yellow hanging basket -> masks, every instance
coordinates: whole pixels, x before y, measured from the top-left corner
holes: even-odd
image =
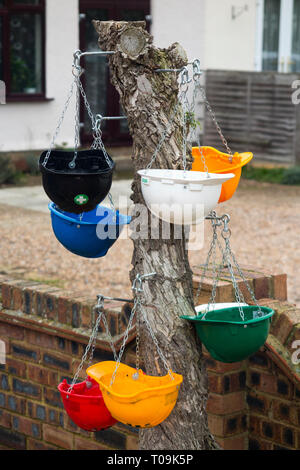
[[[92,378],[99,384],[106,407],[114,418],[120,422],[134,427],[149,428],[156,426],[163,422],[170,414],[175,406],[183,376],[170,372],[174,379],[172,380],[169,374],[163,377],[146,376],[140,369],[138,379],[134,378],[136,374],[136,369],[120,363],[112,386],[110,386],[112,377],[116,368],[116,362],[109,361],[96,364],[88,368],[86,372]]]
[[[253,154],[249,152],[241,153],[242,154],[236,153],[232,156],[232,162],[230,162],[231,155],[223,153],[211,147],[200,147],[208,170],[211,173],[224,174],[229,173],[233,173],[235,177],[222,184],[221,194],[218,202],[221,203],[230,199],[234,194],[238,186],[241,177],[242,167],[249,163],[253,159]],[[192,152],[194,159],[192,171],[205,171],[205,167],[202,161],[199,147],[193,147]]]

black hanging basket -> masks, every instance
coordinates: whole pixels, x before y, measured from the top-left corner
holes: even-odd
[[[43,152],[39,161],[39,166],[42,173],[43,187],[50,200],[54,202],[61,210],[77,214],[84,212],[88,212],[92,210],[105,199],[111,189],[113,170],[115,165],[112,159],[108,156],[111,165],[110,167],[101,149],[94,150],[78,151],[77,155],[75,169],[70,169],[69,164],[74,156],[74,152],[55,150],[51,151],[50,157],[46,165],[46,167],[43,165],[47,152]]]

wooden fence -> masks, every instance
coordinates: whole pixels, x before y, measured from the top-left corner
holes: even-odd
[[[206,73],[206,94],[214,110],[223,132],[233,151],[252,151],[257,159],[290,164],[300,164],[300,105],[293,104],[292,95],[296,90],[292,88],[292,83],[300,78],[300,74],[286,74],[262,72],[248,72],[209,70]],[[205,129],[204,144],[222,149],[224,148],[216,131],[214,124],[206,111],[205,116]]]

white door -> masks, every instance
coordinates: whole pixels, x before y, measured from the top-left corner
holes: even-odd
[[[285,73],[296,72],[300,72],[300,0],[258,0],[257,5],[257,36],[256,59],[256,70],[261,71],[276,71]]]

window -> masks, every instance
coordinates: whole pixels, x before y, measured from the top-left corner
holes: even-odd
[[[276,71],[285,73],[300,72],[300,0],[258,0],[257,6],[258,10],[258,20],[257,29],[258,33],[257,42],[257,70]]]
[[[7,101],[28,101],[45,99],[45,63],[44,52],[45,42],[44,38],[45,30],[45,0],[0,0],[0,79],[6,83],[7,97]]]

